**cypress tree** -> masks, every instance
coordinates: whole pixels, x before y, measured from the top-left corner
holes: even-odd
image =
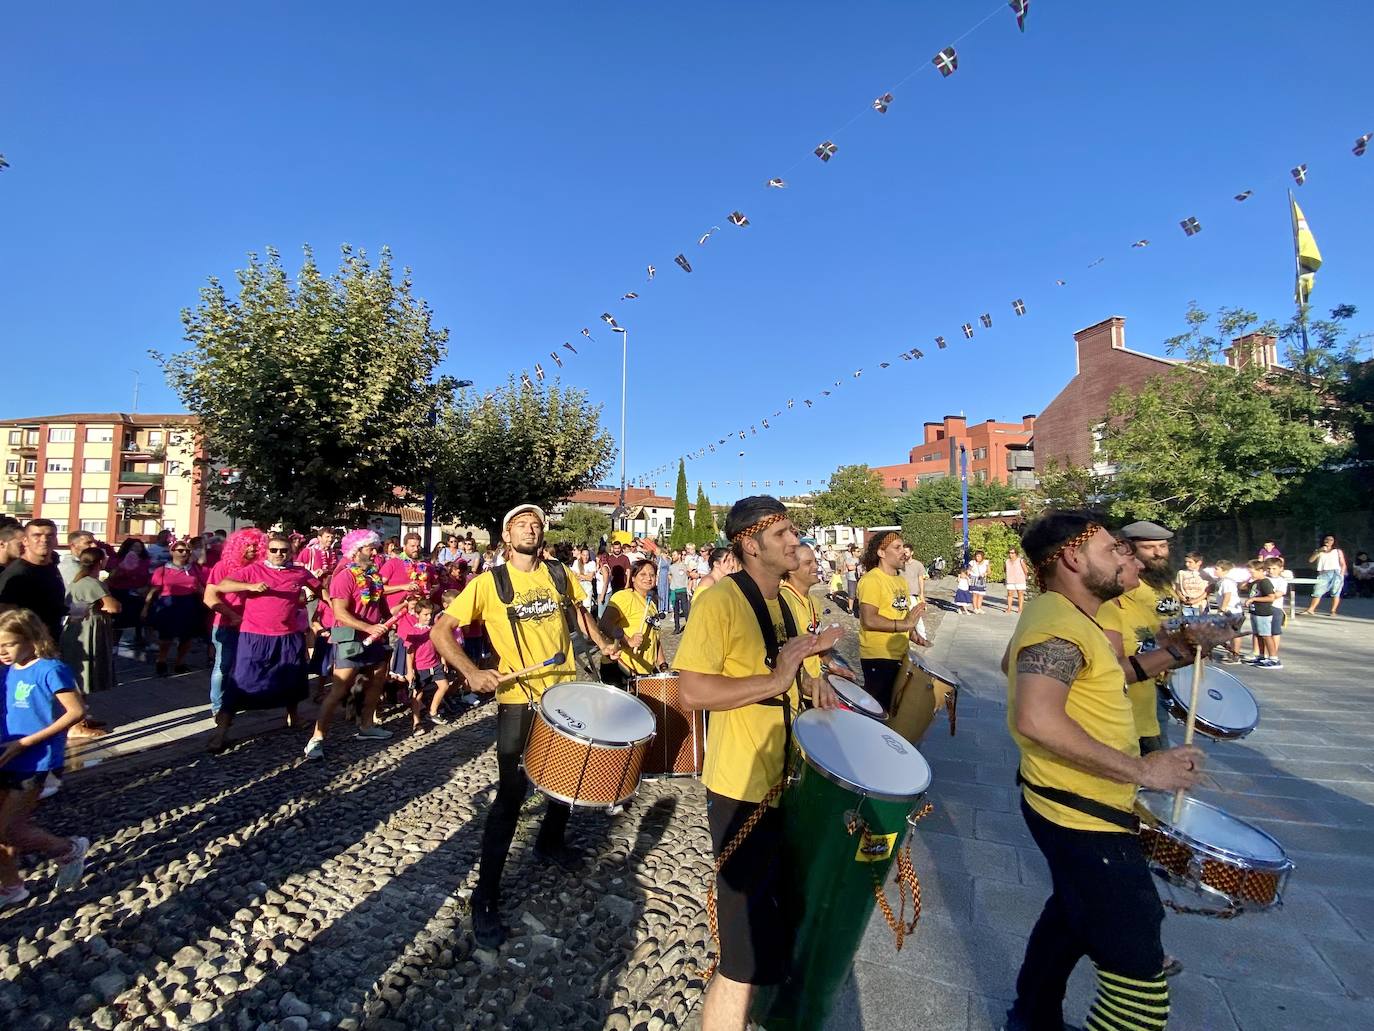
[[[680,458],[677,480],[673,524],[669,542],[670,548],[677,549],[683,548],[689,542],[693,540],[694,534],[688,497],[684,462]]]
[[[710,502],[699,481],[697,494],[694,524],[694,539],[699,547],[708,547],[714,544],[717,538],[717,532]]]

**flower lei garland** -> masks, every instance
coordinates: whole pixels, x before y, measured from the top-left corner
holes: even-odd
[[[359,600],[361,604],[365,605],[382,600],[384,589],[384,583],[375,565],[362,566],[355,562],[350,562],[349,567],[359,591]]]

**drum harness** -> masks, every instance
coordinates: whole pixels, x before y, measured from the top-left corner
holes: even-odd
[[[521,666],[527,665],[522,646],[518,620],[514,604],[514,589],[508,566],[504,563],[493,568],[490,572],[498,598],[505,607]],[[576,614],[573,610],[573,604],[568,597],[568,570],[560,561],[544,559],[541,564],[547,571],[559,598],[559,607],[570,634],[576,626]],[[531,708],[535,707],[534,697],[529,687],[517,679],[517,684],[526,693]]]
[[[707,912],[709,929],[716,953],[703,973],[703,981],[711,978],[719,963],[720,943],[715,890],[715,882],[726,863],[781,794],[789,780],[787,765],[791,755],[792,733],[792,713],[789,696],[784,694],[754,704],[782,707],[784,729],[784,768],[782,778],[772,786],[716,859],[707,891]],[[921,898],[919,881],[911,862],[909,843],[898,852],[896,864],[900,915],[895,916],[886,898],[880,875],[873,871],[875,899],[895,937],[897,951],[903,947],[905,937],[914,931],[920,916]],[[774,667],[781,647],[765,601],[757,584],[745,570],[729,574],[750,606],[758,622],[765,649],[765,664],[771,671]],[[854,810],[845,824],[849,835],[861,831],[863,848],[868,849],[875,843],[865,821]],[[780,598],[779,607],[787,640],[797,637],[797,628],[788,604]],[[905,921],[908,888],[912,897],[913,915],[909,925]],[[928,802],[909,822],[913,825],[933,809]],[[801,670],[800,666],[795,680],[800,693]]]

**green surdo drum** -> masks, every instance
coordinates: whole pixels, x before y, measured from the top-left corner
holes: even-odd
[[[931,782],[930,767],[913,745],[885,725],[856,712],[841,710],[807,710],[793,724],[793,752],[781,804],[787,853],[784,907],[792,917],[793,936],[788,974],[784,983],[759,990],[751,1017],[764,1029],[823,1028],[837,994],[848,977],[854,957],[880,894],[891,880],[890,873]]]

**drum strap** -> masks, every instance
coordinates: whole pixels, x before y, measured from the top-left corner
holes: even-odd
[[[742,570],[728,576],[740,590],[754,613],[762,635],[765,652],[765,663],[770,670],[774,668],[780,649],[780,644],[765,601],[757,584],[747,572]],[[756,704],[782,707],[785,739],[784,756],[789,755],[792,736],[792,713],[789,695],[785,693],[777,697],[762,701]],[[799,635],[790,607],[779,594],[778,602],[787,641]],[[801,687],[801,666],[795,676],[799,694]]]
[[[1106,805],[1097,801],[1067,790],[1036,784],[1025,779],[1019,767],[1016,772],[1016,783],[1049,800],[1116,826],[1133,833],[1138,833],[1140,828],[1139,818],[1132,814]]]

